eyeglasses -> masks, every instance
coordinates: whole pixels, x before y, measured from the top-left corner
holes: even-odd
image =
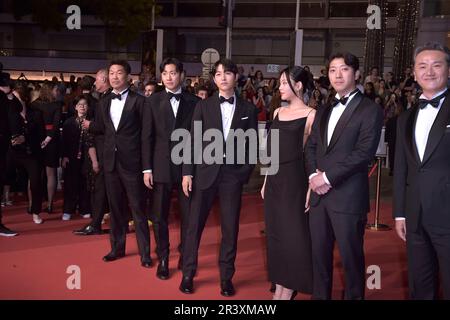
[[[88,104],[78,104],[75,106],[79,106],[88,107]]]

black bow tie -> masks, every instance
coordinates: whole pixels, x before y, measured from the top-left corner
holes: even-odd
[[[130,90],[128,89],[124,91],[124,92],[116,94],[113,91],[111,94],[111,98],[112,100],[117,99],[121,101],[123,95],[124,95]]]
[[[348,96],[338,99],[335,97],[333,98],[332,105],[333,108],[337,106],[340,103],[345,106],[350,96],[351,96],[358,91],[359,91],[359,89],[355,89],[355,90],[351,92]]]
[[[178,101],[179,101],[181,97],[181,93],[177,93],[177,94],[170,92],[168,92],[168,96],[170,101],[173,97],[174,98]]]
[[[435,98],[430,100],[424,99],[419,99],[419,105],[420,109],[423,109],[429,104],[433,107],[437,109],[440,103],[440,100],[446,96],[447,92],[444,92],[444,93]]]
[[[230,104],[234,104],[234,96],[231,97],[227,99],[225,97],[221,96],[219,98],[220,104],[225,103],[223,102],[228,102]]]

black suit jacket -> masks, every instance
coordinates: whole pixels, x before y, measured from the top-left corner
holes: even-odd
[[[428,224],[446,228],[450,228],[450,94],[448,89],[447,95],[440,109],[436,119],[430,131],[423,160],[420,160],[415,141],[415,128],[419,107],[417,106],[411,108],[399,116],[397,127],[397,138],[394,173],[394,217],[406,217],[410,229],[416,230],[420,220],[420,215],[422,211],[422,222]]]
[[[111,99],[111,94],[100,100],[96,112],[95,122],[91,124],[90,131],[95,134],[103,134],[103,148],[101,157],[103,158],[105,172],[111,172],[114,170],[116,161],[120,161],[120,163],[125,170],[135,173],[150,168],[149,154],[150,138],[147,132],[141,129],[148,124],[150,107],[146,98],[132,91],[129,91],[118,127],[117,132],[110,117]]]
[[[4,92],[0,90],[0,156],[2,157],[6,156],[6,153],[11,143],[11,137],[17,135],[24,134],[21,124],[20,115],[20,111],[15,108],[13,104],[13,100],[9,100]]]
[[[150,141],[150,168],[153,172],[154,182],[166,183],[181,182],[182,178],[182,164],[176,165],[172,162],[171,157],[172,148],[178,143],[176,141],[172,142],[171,139],[172,132],[177,129],[185,129],[188,133],[191,128],[191,123],[194,110],[199,98],[185,91],[182,92],[176,119],[173,113],[172,107],[166,89],[150,96],[149,100],[150,106],[150,121],[143,129],[149,131]]]
[[[326,201],[334,211],[352,214],[365,214],[370,211],[369,198],[368,167],[370,161],[374,158],[379,142],[383,121],[383,115],[380,107],[372,101],[358,92],[349,103],[339,120],[333,133],[329,146],[327,146],[327,136],[328,124],[332,109],[330,105],[325,106],[317,112],[310,136],[305,148],[305,159],[308,176],[316,172],[316,168],[325,173],[333,188],[326,195],[320,196],[312,191],[310,202],[312,207],[317,206],[320,201]]]
[[[195,131],[194,122],[199,121],[202,125],[202,136],[205,131],[211,129],[217,129],[221,131],[223,139],[222,117],[218,94],[217,93],[205,100],[201,100],[197,105],[194,111],[191,127],[191,138],[193,139],[191,143],[193,159],[191,163],[183,165],[183,175],[194,175],[194,184],[202,190],[206,189],[212,185],[216,179],[222,165],[226,165],[235,174],[237,179],[242,183],[247,183],[255,164],[251,164],[249,160],[250,147],[258,151],[257,139],[255,145],[251,146],[247,138],[245,142],[245,164],[238,164],[235,158],[234,164],[207,164],[199,156],[211,142],[202,140],[202,146],[198,153],[194,155],[194,140],[199,139],[195,135]],[[236,101],[236,106],[230,129],[241,129],[245,131],[251,129],[257,134],[257,110],[254,105],[238,97]],[[227,145],[231,145],[231,132],[224,144],[225,149],[223,153],[229,152]],[[237,156],[237,144],[242,142],[234,142],[234,155]],[[202,162],[194,165],[194,159],[198,159],[195,162]]]

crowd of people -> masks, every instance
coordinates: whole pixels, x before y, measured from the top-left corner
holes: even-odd
[[[186,77],[182,62],[174,58],[165,58],[160,66],[161,86],[148,69],[141,73],[137,82],[130,81],[131,68],[127,61],[115,60],[93,77],[87,76],[77,80],[72,76],[67,84],[62,76],[40,84],[22,78],[12,82],[8,73],[0,73],[0,128],[2,208],[14,205],[13,191],[28,193],[28,212],[35,224],[42,224],[42,207],[50,214],[62,213],[62,220],[67,221],[76,213],[91,221],[81,229],[73,231],[78,235],[102,235],[102,221],[109,212],[111,251],[102,258],[106,263],[125,257],[126,235],[131,220],[134,224],[141,265],[146,268],[152,267],[149,220],[154,231],[158,260],[157,277],[162,280],[170,279],[169,258],[170,248],[168,221],[173,189],[177,191],[181,222],[178,268],[183,272],[179,290],[187,294],[194,293],[194,280],[198,266],[198,251],[204,227],[215,198],[219,198],[222,235],[219,258],[221,295],[228,297],[236,293],[231,279],[234,275],[242,191],[256,164],[249,162],[250,140],[244,143],[245,163],[237,162],[237,154],[227,149],[234,130],[257,131],[259,121],[267,123],[270,128],[267,148],[270,152],[274,146],[270,136],[277,129],[278,173],[266,177],[260,193],[264,200],[269,278],[274,285],[274,299],[291,299],[298,292],[312,294],[313,299],[331,299],[333,271],[333,248],[336,241],[343,261],[346,299],[364,299],[365,285],[364,231],[370,206],[367,169],[375,154],[384,125],[390,152],[390,169],[395,178],[394,213],[398,236],[407,242],[411,299],[436,299],[438,270],[441,269],[444,297],[450,299],[449,185],[450,167],[450,100],[447,89],[450,61],[449,49],[435,43],[416,48],[413,67],[406,69],[400,80],[389,71],[382,77],[376,67],[365,78],[361,77],[358,58],[350,53],[338,53],[331,56],[326,67],[316,79],[307,66],[288,67],[276,78],[265,79],[261,70],[247,72],[229,59],[221,59],[214,66],[209,80],[200,78],[194,83]],[[189,160],[176,164],[170,156],[177,141],[173,141],[172,133],[179,128],[190,132],[193,140],[198,133],[192,125],[201,122],[203,132],[212,129],[221,130],[226,147],[222,151],[224,161],[210,163],[194,160],[208,148],[208,141],[203,141],[199,150],[192,150]],[[53,204],[58,183],[57,167],[63,168],[63,211],[58,213]],[[17,233],[0,224],[0,235],[14,237]]]

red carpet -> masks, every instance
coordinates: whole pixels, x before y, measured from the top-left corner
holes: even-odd
[[[141,268],[134,233],[130,234],[127,239],[127,257],[111,263],[104,263],[101,258],[110,250],[108,235],[83,237],[73,235],[71,231],[84,225],[87,221],[76,216],[73,221],[61,221],[61,214],[41,214],[45,221],[43,225],[35,225],[30,216],[25,213],[25,202],[4,211],[4,224],[21,234],[16,237],[10,238],[0,237],[0,299],[164,299],[199,299],[206,300],[223,298],[219,292],[219,274],[217,264],[220,236],[218,209],[216,205],[208,221],[200,246],[198,275],[195,282],[196,294],[190,295],[181,294],[178,289],[182,273],[175,269],[179,253],[174,249],[171,255],[171,278],[165,282],[156,278],[156,255],[152,252],[155,264],[152,269]],[[271,299],[272,295],[268,290],[270,286],[266,274],[265,237],[259,232],[264,228],[262,200],[257,194],[244,195],[242,209],[237,261],[234,282],[237,292],[235,299]],[[377,232],[367,230],[366,235],[366,266],[377,265],[381,268],[381,289],[366,290],[366,299],[405,299],[407,295],[407,280],[405,246],[393,231]],[[341,299],[343,288],[343,273],[338,253],[336,252],[333,295],[333,299]],[[65,272],[70,265],[78,265],[81,270],[81,290],[67,290],[66,281],[70,275]],[[172,214],[171,231],[172,247],[176,248],[179,240],[179,227],[177,218]],[[381,222],[393,225],[390,203],[382,203]],[[308,295],[299,295],[296,299],[309,299]],[[369,222],[373,221],[373,214],[369,214]],[[56,206],[57,210],[61,208],[60,200]],[[153,234],[151,244],[154,248]]]

